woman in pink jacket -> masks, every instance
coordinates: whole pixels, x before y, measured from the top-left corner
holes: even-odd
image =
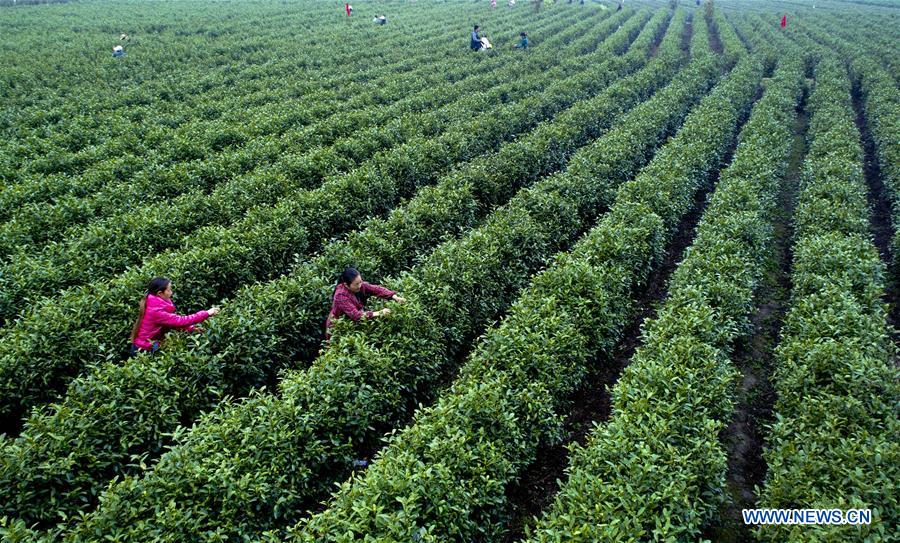
[[[131,349],[130,354],[133,356],[141,352],[156,352],[159,348],[160,342],[170,329],[176,329],[190,332],[196,329],[195,325],[218,313],[220,308],[215,307],[189,315],[184,316],[176,314],[174,305],[171,300],[172,294],[172,288],[171,281],[164,277],[156,277],[150,281],[146,294],[140,303],[139,314],[132,331],[131,338]]]

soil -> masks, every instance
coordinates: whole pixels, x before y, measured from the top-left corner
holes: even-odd
[[[22,418],[4,416],[0,418],[0,436],[5,436],[11,438],[17,437],[22,431],[24,427],[24,419]]]
[[[717,516],[717,520],[704,531],[703,538],[724,543],[739,543],[755,541],[749,527],[743,523],[741,510],[756,507],[757,499],[756,489],[763,484],[766,473],[766,464],[762,456],[767,425],[772,421],[776,394],[771,383],[771,375],[774,368],[774,350],[779,340],[779,332],[790,300],[793,228],[791,220],[795,206],[804,156],[807,150],[806,135],[808,123],[804,97],[798,111],[791,159],[778,199],[778,207],[773,220],[775,245],[766,265],[765,275],[756,294],[757,310],[751,319],[754,334],[737,343],[732,360],[741,373],[737,392],[734,418],[720,437],[728,452],[727,493],[729,500]]]
[[[746,50],[751,51],[755,50],[752,44],[748,39],[746,35],[744,34],[736,27],[731,22],[731,17],[726,15],[726,18],[732,26],[733,29],[737,35],[742,45]]]
[[[900,295],[900,285],[898,285],[898,271],[893,264],[891,250],[891,241],[894,234],[891,215],[892,211],[890,201],[883,182],[876,154],[874,141],[869,130],[863,107],[861,91],[856,81],[852,90],[852,101],[855,114],[855,121],[861,135],[861,141],[864,152],[864,175],[868,188],[867,195],[869,206],[870,230],[879,253],[888,270],[891,270],[886,286],[885,301],[889,306],[889,324],[894,336],[895,343],[900,343],[896,329],[900,319],[900,304],[897,299]]]
[[[682,36],[681,49],[686,51],[688,46],[692,29],[689,17],[686,21]],[[658,49],[666,33],[664,33],[657,37],[651,47],[649,58],[653,58],[657,56]]]
[[[683,51],[689,51],[691,38],[692,38],[693,32],[692,16],[689,15],[686,19],[685,25],[681,42],[680,47]],[[653,51],[655,54],[655,47]]]
[[[721,42],[720,37],[716,29],[710,26],[709,33],[709,40],[711,49],[717,54],[720,55],[723,53],[723,47]]]

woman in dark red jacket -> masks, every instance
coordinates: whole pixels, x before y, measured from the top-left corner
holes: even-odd
[[[183,316],[175,313],[175,307],[171,300],[172,294],[172,288],[171,281],[164,277],[156,277],[150,281],[146,296],[140,301],[139,314],[131,333],[131,355],[133,356],[141,352],[155,352],[159,347],[159,343],[168,330],[175,329],[191,332],[196,329],[195,325],[218,313],[220,309],[216,307],[189,315]]]
[[[393,291],[380,286],[364,282],[359,272],[353,268],[347,268],[341,275],[334,291],[332,308],[326,320],[326,339],[330,337],[330,329],[334,324],[334,320],[342,316],[346,316],[355,322],[363,318],[370,318],[384,316],[390,314],[390,308],[384,308],[378,311],[364,311],[364,300],[360,298],[360,294],[364,296],[375,296],[403,303],[405,300]]]

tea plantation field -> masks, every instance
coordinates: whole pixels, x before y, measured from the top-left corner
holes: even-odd
[[[729,542],[900,542],[900,232],[900,2],[893,0],[518,0],[358,0],[353,6],[320,0],[0,1],[0,538],[4,542]],[[129,357],[129,335],[149,279],[170,277],[179,314],[221,307],[196,333],[169,332],[158,352]],[[354,322],[340,318],[327,342],[324,327],[339,274],[348,266],[403,296],[401,301],[370,299],[366,308],[391,313]],[[742,509],[864,510],[862,524],[745,524]],[[468,46],[475,23],[493,47],[478,52]]]

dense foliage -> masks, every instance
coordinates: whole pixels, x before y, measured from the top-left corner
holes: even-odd
[[[0,538],[5,542],[360,541],[686,541],[726,535],[737,541],[896,541],[900,434],[895,315],[900,315],[900,97],[900,14],[891,0],[670,0],[531,2],[358,0],[350,17],[341,4],[314,0],[13,2],[0,0],[0,457]],[[726,435],[748,401],[769,402],[752,461],[765,468],[741,498],[762,508],[871,508],[871,526],[739,526],[734,514],[735,447]],[[222,306],[197,334],[169,333],[158,353],[128,358],[128,335],[148,278],[172,277],[179,313]],[[340,318],[328,343],[322,337],[337,274],[348,265],[406,297],[405,303],[368,300],[368,309],[391,308],[390,315],[354,323]],[[770,345],[772,399],[747,399],[738,381],[745,346],[764,333]],[[783,279],[786,313],[769,315],[774,328],[752,327],[773,305],[771,289],[759,287],[775,273]],[[610,393],[608,413],[587,413],[577,400],[599,378]],[[477,21],[495,47],[475,53],[466,46]],[[569,417],[602,419],[575,445]],[[521,494],[535,473],[558,484]],[[529,32],[530,48],[515,51],[521,30]]]
[[[791,152],[794,109],[800,98],[802,63],[788,60],[781,62],[743,130],[732,163],[723,171],[693,242],[670,282],[668,298],[656,318],[644,324],[644,343],[612,392],[614,419],[596,430],[584,447],[574,450],[566,484],[530,540],[550,542],[642,539],[657,541],[693,539],[717,511],[724,494],[726,455],[717,437],[732,415],[735,370],[728,359],[737,338],[749,333],[754,291],[761,277],[772,236],[771,223],[777,192]],[[621,488],[633,489],[625,496]]]
[[[778,395],[776,416],[765,455],[769,469],[760,502],[769,507],[826,507],[872,509],[873,525],[820,528],[783,526],[759,528],[758,535],[763,540],[774,538],[795,541],[845,541],[856,537],[882,541],[894,536],[900,513],[896,478],[892,473],[900,463],[900,420],[896,409],[900,401],[900,375],[896,366],[896,350],[887,333],[886,311],[881,299],[884,288],[884,267],[869,237],[859,134],[850,101],[850,80],[845,66],[827,58],[816,68],[816,86],[810,98],[810,148],[805,162],[795,220],[797,230],[794,256],[792,304],[784,325],[774,382]]]

